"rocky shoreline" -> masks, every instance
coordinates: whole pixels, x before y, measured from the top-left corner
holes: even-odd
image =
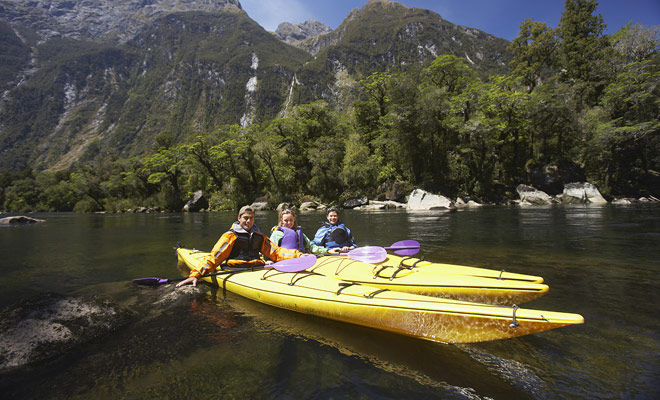
[[[616,198],[610,201],[606,200],[595,185],[588,182],[574,182],[564,185],[562,192],[553,196],[532,186],[521,184],[515,189],[520,199],[509,200],[504,203],[484,203],[468,198],[457,197],[453,200],[441,194],[436,194],[417,188],[406,194],[398,190],[395,195],[383,195],[376,199],[370,199],[366,196],[353,197],[339,204],[327,204],[312,200],[303,201],[298,204],[291,202],[283,202],[275,206],[266,199],[258,199],[250,205],[257,210],[280,210],[284,208],[291,208],[300,211],[322,211],[333,205],[345,209],[364,211],[372,211],[398,209],[414,211],[453,210],[472,207],[491,206],[526,206],[564,204],[604,204],[625,205],[660,202],[657,197],[651,196],[636,198]],[[182,208],[181,212],[201,212],[218,211],[210,209],[208,200],[201,190],[194,193]],[[45,220],[22,216],[11,216],[0,219],[0,226],[37,223]],[[166,212],[158,208],[140,207],[123,211],[119,213],[155,213]]]

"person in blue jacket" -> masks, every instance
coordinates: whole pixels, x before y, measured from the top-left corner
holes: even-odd
[[[325,247],[329,249],[339,248],[342,251],[347,251],[356,248],[357,244],[351,234],[350,229],[343,224],[339,219],[338,210],[336,207],[332,207],[327,210],[326,215],[327,220],[317,231],[313,240],[314,244]]]

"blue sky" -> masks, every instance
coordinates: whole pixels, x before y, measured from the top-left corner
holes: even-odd
[[[564,0],[401,0],[397,1],[405,6],[428,9],[440,14],[444,19],[456,24],[476,28],[499,37],[510,40],[518,36],[520,23],[529,18],[545,23],[553,28],[557,28],[564,6]],[[274,31],[281,22],[301,23],[312,18],[324,23],[335,30],[352,9],[362,7],[368,0],[239,0],[242,6],[249,16],[269,31]],[[648,26],[660,25],[660,0],[600,0],[596,13],[602,14],[607,27],[606,34],[612,34],[630,21],[641,23]]]

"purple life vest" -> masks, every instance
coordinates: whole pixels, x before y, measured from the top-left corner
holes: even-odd
[[[281,247],[289,249],[295,249],[304,252],[306,251],[305,246],[302,229],[299,227],[292,229],[281,226],[277,228],[284,233],[279,245]]]

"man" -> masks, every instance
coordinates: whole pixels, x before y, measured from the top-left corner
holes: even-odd
[[[279,261],[286,259],[298,257],[303,255],[301,251],[277,247],[266,235],[262,234],[254,224],[255,210],[249,206],[245,206],[240,209],[237,221],[233,223],[232,228],[221,236],[210,253],[203,259],[198,268],[191,271],[189,277],[175,286],[179,287],[191,283],[195,286],[197,282],[202,276],[214,272],[222,263],[226,261],[225,265],[232,267],[239,266],[261,266],[272,263],[273,261],[264,262],[260,257],[260,253],[272,260]]]

